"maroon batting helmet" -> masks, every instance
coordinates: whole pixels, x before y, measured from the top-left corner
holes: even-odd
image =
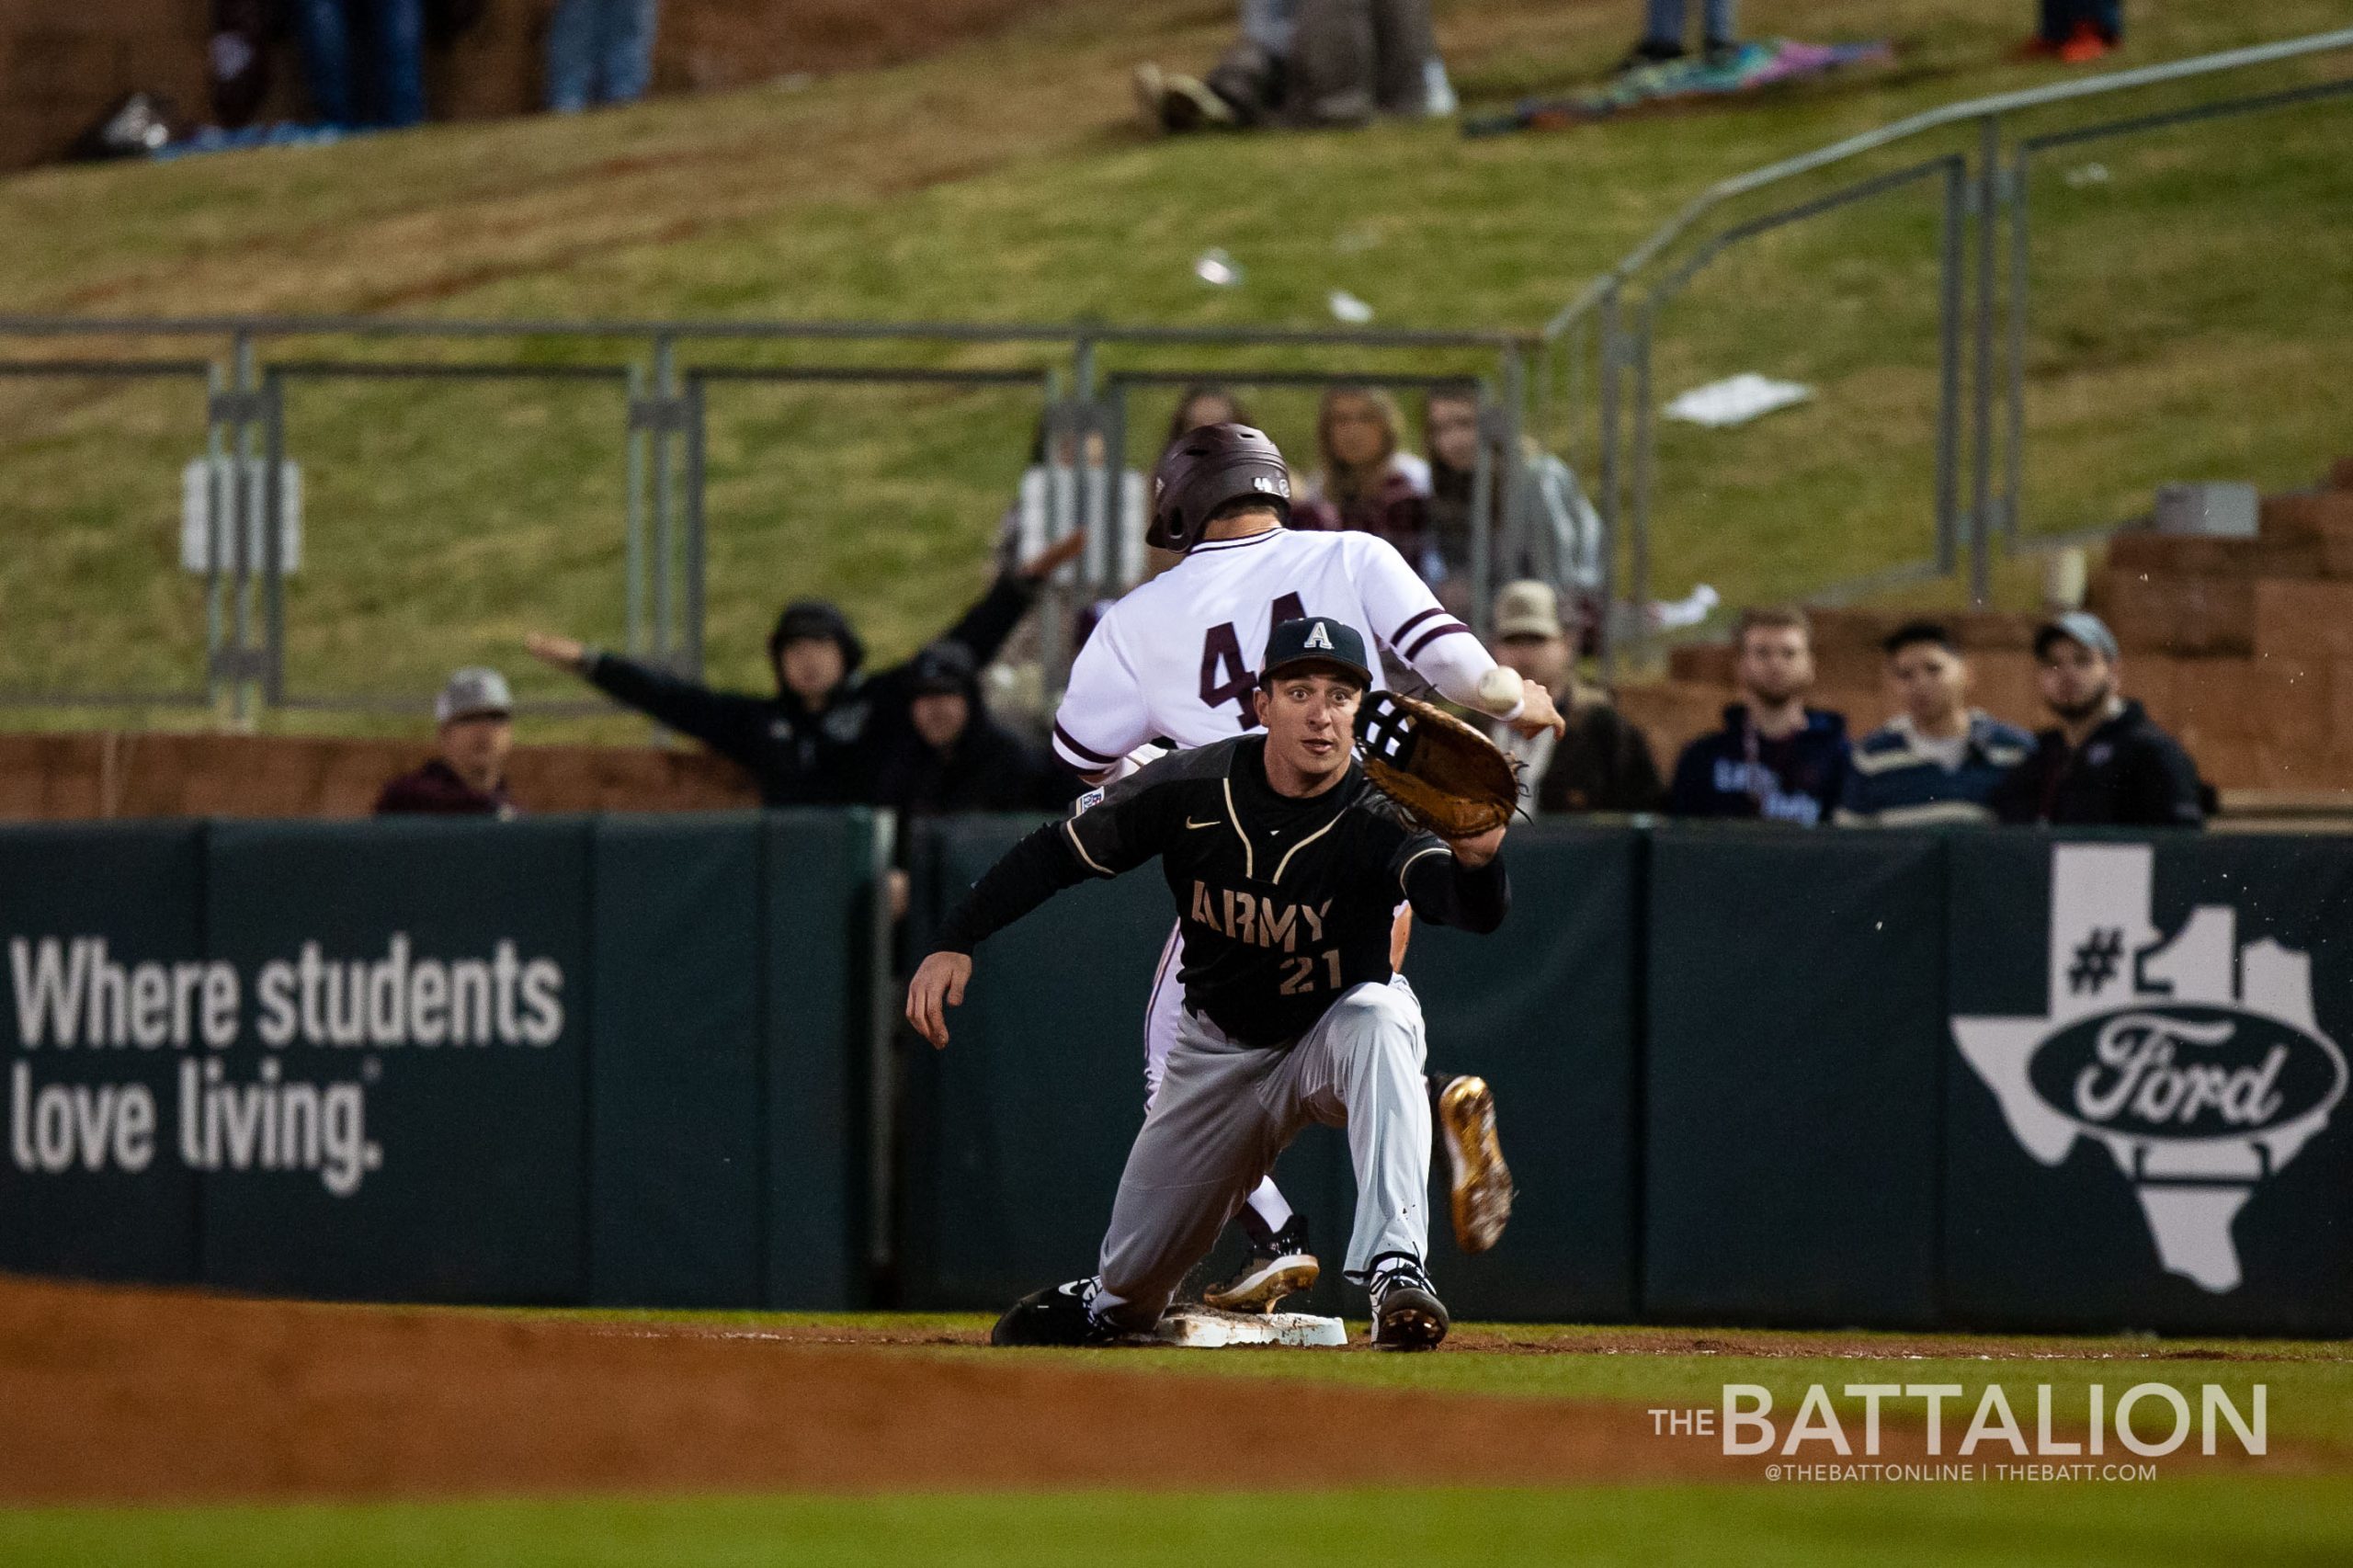
[[[1229,423],[1201,426],[1185,435],[1165,453],[1155,472],[1153,513],[1146,535],[1147,544],[1183,552],[1198,544],[1213,513],[1230,502],[1245,498],[1264,504],[1289,520],[1290,490],[1288,468],[1278,448],[1265,434],[1246,425]]]

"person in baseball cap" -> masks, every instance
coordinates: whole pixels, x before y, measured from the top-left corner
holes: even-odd
[[[1520,774],[1523,809],[1530,813],[1647,812],[1657,810],[1665,793],[1647,735],[1616,709],[1608,690],[1587,684],[1577,675],[1575,643],[1553,584],[1527,578],[1505,585],[1495,598],[1495,658],[1552,693],[1569,727],[1564,734],[1523,735],[1507,724],[1491,723],[1491,739],[1523,766]]]
[[[2078,609],[2054,617],[2037,629],[2032,644],[2040,694],[2059,724],[2038,734],[2034,750],[1999,785],[1991,803],[1996,815],[2006,823],[2063,825],[2200,826],[2206,813],[2207,790],[2186,750],[2151,719],[2141,703],[2121,695],[2121,655],[2114,634],[2097,616]]]
[[[1262,688],[1270,687],[1282,674],[1311,670],[1340,676],[1353,682],[1359,691],[1369,689],[1373,680],[1362,637],[1355,629],[1335,619],[1313,617],[1286,620],[1275,626],[1269,634],[1259,682]]]
[[[377,800],[375,814],[483,815],[507,820],[517,813],[506,789],[506,767],[513,743],[513,698],[503,674],[486,667],[467,667],[455,672],[434,701],[438,745],[437,755],[421,767],[387,782]]]

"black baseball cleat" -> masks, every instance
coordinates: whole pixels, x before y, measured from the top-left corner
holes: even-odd
[[[1373,1343],[1377,1348],[1404,1351],[1437,1349],[1449,1332],[1451,1320],[1418,1260],[1397,1252],[1374,1259],[1370,1288],[1373,1314]]]
[[[1081,1346],[1110,1344],[1118,1332],[1092,1315],[1088,1305],[1095,1290],[1095,1280],[1090,1278],[1040,1290],[1020,1299],[999,1318],[991,1332],[990,1344],[996,1346]]]
[[[1254,1241],[1252,1253],[1236,1277],[1203,1291],[1203,1303],[1211,1308],[1236,1312],[1270,1312],[1282,1297],[1312,1288],[1320,1277],[1320,1265],[1310,1250],[1304,1217],[1295,1213],[1279,1233],[1263,1241]]]
[[[1437,1123],[1451,1164],[1450,1209],[1454,1235],[1462,1252],[1475,1255],[1491,1249],[1500,1238],[1510,1216],[1515,1190],[1498,1140],[1493,1092],[1481,1077],[1462,1074],[1438,1084],[1434,1100]]]

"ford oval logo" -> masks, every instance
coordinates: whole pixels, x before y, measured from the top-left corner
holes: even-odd
[[[2081,1019],[2046,1039],[2035,1052],[2029,1073],[2036,1093],[2062,1114],[2086,1127],[2158,1139],[2241,1137],[2290,1123],[2334,1104],[2347,1087],[2347,1064],[2333,1042],[2268,1016],[2218,1006],[2167,1003],[2135,1006]]]

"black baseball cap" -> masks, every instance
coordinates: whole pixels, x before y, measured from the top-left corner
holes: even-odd
[[[1309,617],[1281,621],[1270,631],[1260,676],[1261,687],[1270,684],[1284,670],[1300,666],[1321,666],[1351,678],[1362,688],[1369,688],[1373,681],[1362,637],[1356,630],[1333,618]]]

